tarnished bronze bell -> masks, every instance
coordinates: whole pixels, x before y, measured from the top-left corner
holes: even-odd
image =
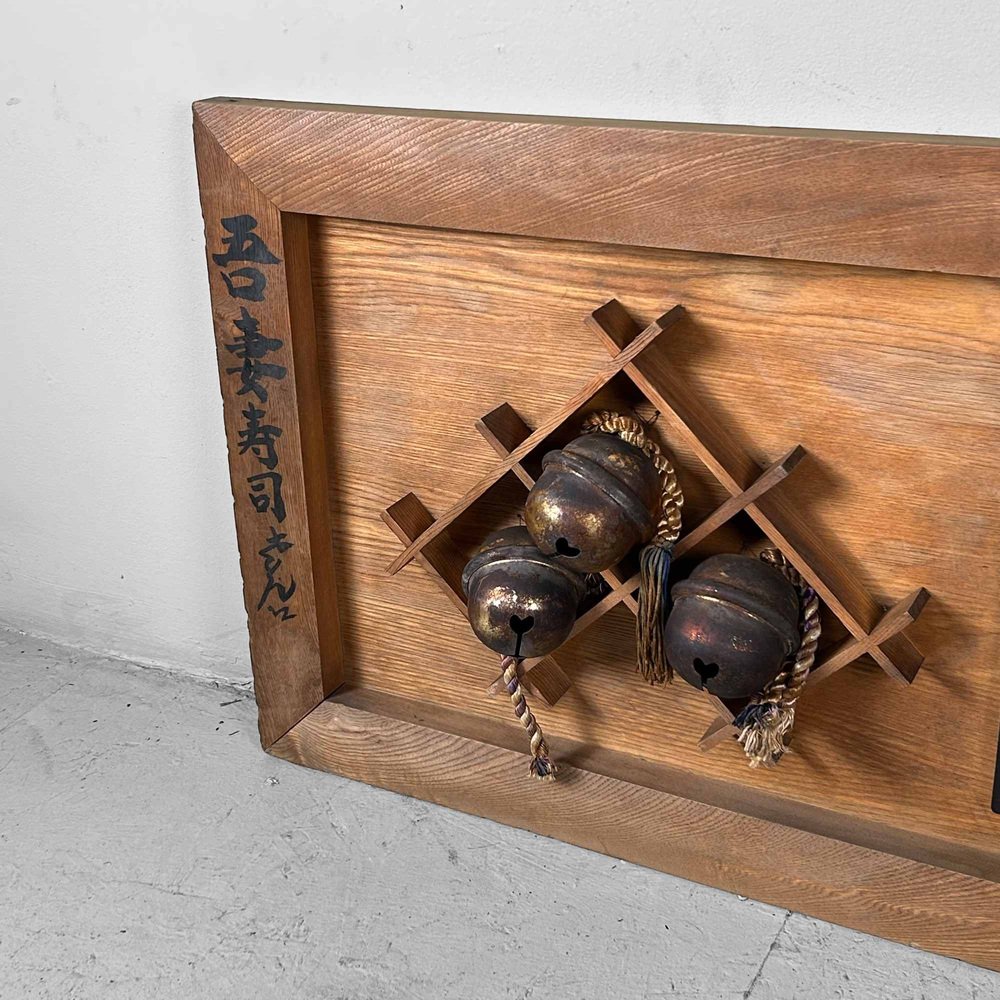
[[[780,672],[787,657],[799,647],[799,602],[796,590],[778,569],[752,556],[727,554],[710,557],[696,567],[690,577],[672,587],[673,606],[665,626],[666,657],[673,669],[692,685],[725,699],[748,698],[762,691]]]
[[[553,651],[568,638],[577,616],[577,610],[586,590],[584,578],[541,553],[532,542],[527,530],[522,525],[503,529],[490,536],[465,567],[462,577],[462,585],[468,599],[469,620],[475,633],[485,645],[501,654],[526,658],[543,656]]]
[[[530,492],[525,505],[525,521],[528,530],[539,550],[581,573],[599,572],[616,564],[633,548],[650,540],[656,529],[662,482],[653,460],[616,435],[598,432],[582,435],[560,450],[547,453],[543,459],[543,472]]]

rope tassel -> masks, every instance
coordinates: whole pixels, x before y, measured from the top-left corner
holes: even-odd
[[[528,769],[534,777],[543,780],[554,780],[558,769],[550,757],[543,733],[529,707],[519,676],[519,670],[523,657],[505,656],[500,660],[503,671],[503,681],[510,697],[515,713],[529,737],[532,759]]]
[[[659,517],[654,537],[640,554],[640,584],[637,621],[637,668],[649,684],[661,684],[672,679],[673,672],[666,657],[664,641],[664,629],[669,608],[668,576],[671,550],[680,535],[683,497],[672,462],[646,432],[646,425],[634,417],[608,411],[593,413],[583,424],[584,433],[601,432],[616,435],[652,460],[662,481]]]
[[[671,560],[669,547],[652,544],[643,549],[640,555],[640,585],[637,621],[637,645],[638,669],[645,680],[652,684],[662,684],[668,680],[672,681],[672,670],[665,655],[664,632],[668,609],[668,577]]]

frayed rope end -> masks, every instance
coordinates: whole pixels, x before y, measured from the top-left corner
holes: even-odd
[[[548,756],[540,756],[538,757],[533,757],[529,766],[529,771],[533,777],[543,781],[554,781],[558,771],[558,767]]]
[[[786,738],[792,729],[794,721],[794,706],[755,703],[746,707],[733,723],[740,731],[738,739],[743,747],[751,768],[770,767],[776,765],[787,751]]]

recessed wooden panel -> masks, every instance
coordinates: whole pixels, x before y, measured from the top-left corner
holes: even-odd
[[[500,401],[509,401],[534,427],[607,360],[607,352],[582,322],[590,309],[614,295],[642,320],[654,318],[664,302],[684,302],[690,319],[668,332],[670,361],[729,428],[735,442],[765,466],[800,441],[810,456],[779,491],[796,504],[862,584],[888,604],[921,584],[935,597],[910,633],[928,659],[912,687],[902,688],[873,666],[854,665],[805,694],[797,717],[795,751],[775,772],[751,772],[735,747],[703,755],[697,743],[713,713],[696,692],[679,683],[662,691],[646,688],[632,672],[632,616],[614,612],[568,647],[561,659],[575,685],[554,707],[539,706],[539,716],[558,754],[559,738],[580,740],[758,792],[791,823],[815,808],[886,825],[904,842],[952,841],[957,867],[1000,875],[1000,818],[990,810],[1000,679],[995,671],[997,580],[983,555],[997,539],[992,487],[996,425],[995,317],[1000,314],[1000,282],[990,279],[606,246],[317,219],[312,221],[313,278],[331,482],[331,508],[339,578],[352,580],[340,602],[353,684],[418,700],[423,698],[516,728],[502,704],[483,696],[498,667],[423,568],[414,563],[392,578],[383,570],[401,547],[376,514],[413,487],[434,514],[446,509],[497,462],[474,422]],[[693,524],[724,498],[695,458],[663,429],[665,444],[674,446],[687,496],[686,523]],[[465,523],[469,546],[496,521],[513,518],[524,489],[515,482],[500,490],[489,517]]]

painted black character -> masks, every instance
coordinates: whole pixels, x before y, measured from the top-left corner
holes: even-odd
[[[283,564],[281,556],[293,547],[293,543],[287,540],[287,533],[279,532],[277,528],[272,526],[270,535],[267,539],[264,546],[258,553],[264,561],[264,569],[266,576],[266,583],[259,600],[256,610],[262,610],[272,593],[276,593],[281,604],[286,606],[276,609],[268,604],[268,610],[276,617],[280,616],[283,621],[295,616],[288,613],[287,605],[296,592],[297,586],[294,576],[287,585],[276,578]]]
[[[268,264],[276,264],[281,262],[269,249],[261,237],[255,231],[259,221],[249,213],[221,219],[221,224],[230,235],[223,237],[223,242],[227,248],[226,252],[212,254],[213,260],[221,267],[225,267],[234,262],[244,262]]]
[[[285,520],[286,512],[281,491],[282,483],[282,475],[278,472],[260,472],[246,478],[251,490],[249,497],[256,511],[260,513],[271,512],[279,524]]]
[[[243,267],[228,273],[222,272],[222,276],[231,297],[243,299],[256,302],[263,301],[266,284],[266,278],[262,271],[251,267]],[[233,278],[247,278],[246,284],[235,284]]]
[[[227,375],[237,373],[241,376],[241,387],[237,394],[254,393],[261,402],[268,402],[268,392],[261,380],[265,378],[280,380],[284,379],[288,370],[283,366],[261,361],[268,353],[279,350],[283,345],[282,340],[265,336],[260,332],[258,320],[250,314],[246,307],[241,307],[241,317],[233,322],[243,335],[226,344],[226,349],[243,360],[242,366],[226,368]]]
[[[245,427],[239,430],[239,453],[244,454],[250,450],[264,467],[273,471],[279,462],[274,442],[282,436],[282,429],[274,425],[263,423],[266,413],[251,403],[242,413],[246,421]]]

